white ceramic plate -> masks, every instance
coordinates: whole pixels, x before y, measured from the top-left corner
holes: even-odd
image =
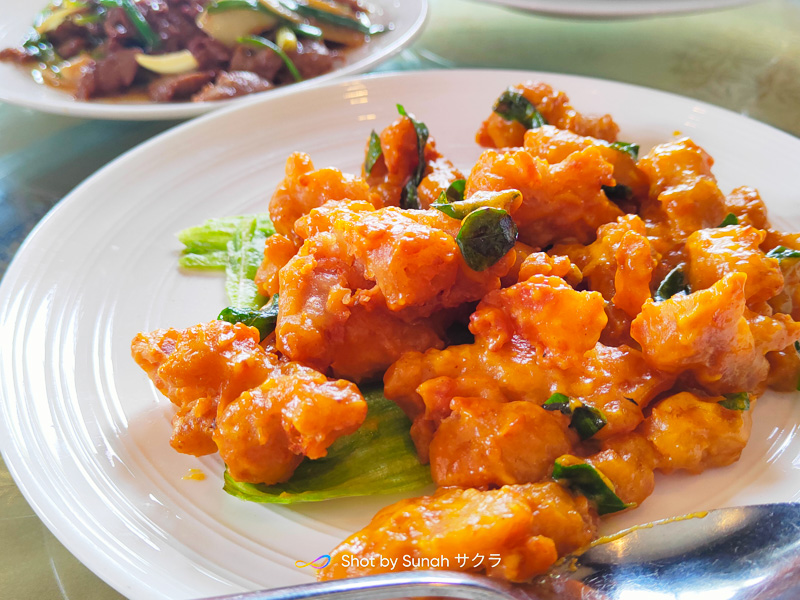
[[[201,102],[150,103],[109,100],[78,101],[68,94],[35,82],[28,70],[12,64],[0,62],[0,101],[57,114],[100,119],[155,120],[188,118],[237,103],[244,103],[264,94],[276,96],[319,85],[329,81],[365,72],[409,45],[420,32],[427,18],[428,0],[370,0],[377,13],[376,22],[393,24],[393,29],[387,33],[373,37],[369,44],[345,54],[345,62],[340,68],[311,80],[240,98],[217,102]],[[26,1],[12,0],[0,0],[0,49],[19,45],[26,35],[37,12],[46,5],[47,0]]]
[[[708,11],[750,3],[759,0],[476,0],[476,1],[500,5],[528,12],[553,16],[587,18],[625,18]]]
[[[367,136],[396,118],[398,101],[428,124],[442,152],[467,169],[480,153],[473,135],[502,88],[528,78],[538,78],[564,90],[582,112],[612,112],[622,127],[621,139],[640,142],[644,150],[681,132],[691,136],[713,154],[723,190],[744,184],[759,186],[778,226],[800,230],[795,179],[800,140],[738,115],[692,100],[632,86],[571,76],[503,71],[432,71],[352,80],[252,103],[180,126],[136,148],[98,172],[65,198],[37,227],[16,256],[0,287],[0,443],[7,465],[32,506],[63,543],[102,578],[131,598],[191,598],[308,581],[310,569],[296,569],[295,559],[310,560],[326,552],[395,498],[381,497],[274,508],[239,501],[221,491],[222,462],[215,456],[198,459],[173,452],[168,445],[172,408],[129,357],[129,343],[135,332],[170,326],[183,327],[211,319],[226,304],[221,278],[181,272],[175,264],[180,248],[173,233],[211,217],[264,211],[290,151],[308,150],[318,166],[334,165],[352,172],[359,169]],[[751,441],[738,464],[697,476],[660,477],[656,493],[639,510],[607,520],[606,530],[696,510],[727,505],[790,500],[800,498],[800,402],[795,394],[769,394],[759,402]],[[202,468],[206,481],[182,480],[190,468]]]

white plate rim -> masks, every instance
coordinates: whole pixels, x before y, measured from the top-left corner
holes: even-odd
[[[34,489],[39,483],[27,476],[24,452],[14,444],[10,433],[6,402],[0,396],[0,414],[7,418],[0,419],[0,447],[9,470],[23,494],[46,525],[66,547],[103,579],[120,591],[144,598],[143,592],[153,592],[148,588],[141,588],[126,578],[126,573],[122,566],[107,556],[97,554],[86,542],[81,531],[53,510],[51,499],[42,496],[41,491]],[[17,253],[0,283],[0,317],[5,317],[8,324],[8,307],[6,301],[11,294],[15,284],[23,279],[25,257],[42,239],[45,244],[50,228],[55,227],[62,213],[79,209],[81,200],[94,185],[114,172],[116,168],[147,153],[167,140],[180,137],[184,131],[202,128],[215,121],[225,119],[227,114],[243,110],[246,106],[238,105],[177,126],[133,148],[86,179],[49,212],[28,236]],[[510,82],[528,78],[581,82],[635,92],[653,94],[683,101],[689,100],[701,111],[711,111],[724,116],[751,121],[771,135],[783,137],[785,141],[798,144],[797,138],[762,123],[758,123],[731,111],[678,95],[629,84],[579,76],[527,71],[503,70],[464,70],[440,72],[426,71],[371,75],[342,82],[332,82],[316,90],[308,90],[297,94],[321,92],[354,82],[361,82],[368,86],[373,82],[422,79],[448,76],[474,78],[484,76],[501,76]],[[279,99],[274,97],[267,97],[248,104],[268,104]],[[0,349],[4,344],[4,338],[0,337]],[[0,318],[0,332],[4,320]],[[0,360],[0,373],[4,366]]]
[[[92,101],[79,101],[57,90],[49,90],[46,99],[28,95],[26,91],[35,91],[43,87],[28,77],[23,89],[15,91],[13,86],[3,84],[4,73],[17,79],[17,75],[12,72],[21,70],[18,66],[0,62],[0,102],[54,114],[74,117],[111,120],[171,120],[186,119],[234,105],[257,101],[266,94],[272,97],[281,96],[366,72],[396,55],[413,43],[421,34],[429,19],[429,0],[395,0],[371,0],[385,10],[398,11],[400,3],[414,3],[410,8],[416,12],[416,18],[403,29],[395,29],[385,34],[393,40],[378,52],[370,52],[362,58],[313,79],[234,99],[214,102],[136,103]],[[0,49],[19,42],[0,26]],[[0,9],[4,2],[14,2],[14,0],[0,0]],[[381,48],[379,37],[374,44]]]
[[[609,1],[585,0],[570,1],[556,0],[472,0],[481,3],[498,5],[530,13],[556,17],[598,19],[609,19],[649,17],[664,15],[676,15],[730,8],[764,0],[613,0]]]

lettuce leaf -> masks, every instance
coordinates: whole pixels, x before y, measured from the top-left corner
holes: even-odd
[[[243,500],[264,503],[286,504],[321,501],[336,498],[395,493],[416,490],[432,483],[429,466],[420,464],[410,436],[410,422],[398,406],[384,397],[380,388],[362,390],[368,405],[367,417],[359,430],[336,441],[329,449],[326,457],[316,460],[304,459],[288,482],[274,485],[253,484],[236,482],[225,472],[224,491]]]
[[[268,300],[260,295],[253,280],[257,270],[263,259],[264,244],[267,238],[275,232],[274,228],[267,214],[249,215],[209,219],[201,225],[185,229],[177,234],[178,239],[185,247],[179,259],[180,266],[185,268],[200,269],[224,269],[226,273],[225,289],[231,306],[238,308],[259,308]]]

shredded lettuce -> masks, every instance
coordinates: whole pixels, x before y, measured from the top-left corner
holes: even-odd
[[[304,459],[288,482],[270,486],[237,482],[225,471],[224,491],[243,500],[264,503],[287,504],[302,502],[313,502],[337,498],[395,493],[416,490],[432,483],[429,466],[420,464],[410,436],[410,422],[398,406],[385,398],[378,387],[363,391],[368,407],[367,417],[359,430],[336,441],[329,449],[326,457],[316,460]]]
[[[198,226],[187,228],[177,234],[178,239],[185,247],[179,260],[180,266],[186,268],[226,270],[225,288],[231,306],[238,308],[259,308],[268,300],[260,295],[253,280],[257,270],[263,259],[264,242],[275,230],[267,214],[249,215],[211,219]]]

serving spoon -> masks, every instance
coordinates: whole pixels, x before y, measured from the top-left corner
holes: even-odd
[[[549,573],[531,584],[517,585],[483,576],[444,571],[411,571],[308,584],[213,598],[208,600],[383,600],[413,596],[430,596],[476,600],[710,600],[800,600],[800,503],[783,503],[720,509],[660,521],[626,530],[599,540],[584,551],[567,556],[554,566]]]

